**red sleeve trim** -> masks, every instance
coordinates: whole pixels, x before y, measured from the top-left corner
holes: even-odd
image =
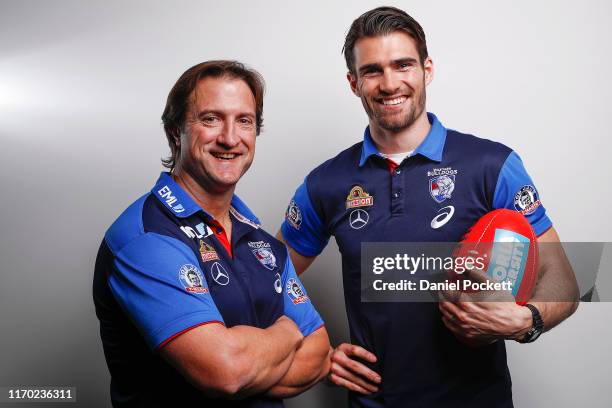
[[[226,325],[223,322],[214,320],[213,321],[209,321],[200,323],[187,328],[171,336],[161,343],[156,349],[158,351],[171,341],[182,334],[197,327],[210,324],[220,324],[224,326]]]

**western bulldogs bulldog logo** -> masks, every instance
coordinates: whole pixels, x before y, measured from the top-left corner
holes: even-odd
[[[441,203],[447,199],[450,199],[453,191],[455,187],[455,175],[442,175],[429,179],[429,187],[430,193],[432,197],[437,203]]]
[[[273,252],[269,243],[262,241],[256,242],[248,242],[248,244],[256,258],[263,266],[270,270],[273,270],[277,267],[276,262],[276,258]]]

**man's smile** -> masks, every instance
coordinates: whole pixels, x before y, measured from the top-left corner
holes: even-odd
[[[218,152],[211,152],[211,156],[212,155],[216,158],[222,160],[231,160],[241,155],[240,153],[236,153]]]

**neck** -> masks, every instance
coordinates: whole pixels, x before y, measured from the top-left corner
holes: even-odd
[[[229,210],[234,191],[234,186],[226,190],[216,192],[208,190],[194,179],[188,172],[181,168],[175,169],[172,173],[173,179],[181,186],[198,205],[224,226],[228,223],[232,224],[229,217]]]
[[[423,142],[431,128],[425,109],[421,114],[409,127],[397,131],[393,131],[381,128],[370,119],[369,123],[370,127],[370,134],[379,152],[386,154],[393,154],[413,151]]]

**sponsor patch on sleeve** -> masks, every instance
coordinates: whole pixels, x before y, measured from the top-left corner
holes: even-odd
[[[203,286],[203,276],[199,269],[195,266],[190,264],[185,264],[180,267],[179,272],[179,279],[183,285],[186,291],[191,293],[202,294],[208,293],[208,288]]]
[[[298,280],[292,278],[287,281],[286,290],[289,295],[292,299],[292,301],[295,305],[306,302],[310,299],[305,293]]]
[[[288,223],[293,227],[298,230],[299,230],[302,223],[302,216],[300,208],[294,200],[291,200],[286,211],[285,217]]]
[[[525,185],[515,194],[514,199],[514,206],[517,211],[524,215],[528,215],[533,214],[536,210],[541,204],[537,191],[534,186],[530,185]]]

